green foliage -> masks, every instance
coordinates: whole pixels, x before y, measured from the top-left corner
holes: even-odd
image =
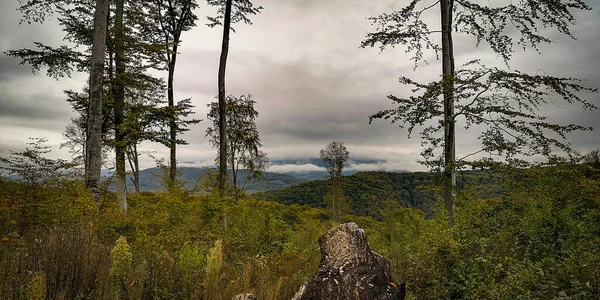
[[[239,97],[228,96],[226,100],[226,116],[227,164],[231,174],[231,181],[233,185],[235,202],[237,202],[241,196],[241,192],[245,189],[246,184],[250,180],[258,181],[264,178],[263,174],[266,168],[268,161],[266,154],[261,149],[262,145],[259,133],[256,127],[256,119],[259,114],[254,107],[256,101],[253,100],[251,95],[243,95]],[[219,120],[219,106],[217,102],[213,102],[207,105],[210,109],[206,117],[211,121],[211,125],[206,129],[206,136],[210,138],[209,142],[214,148],[219,149],[220,145]],[[242,179],[239,173],[242,170],[246,170],[247,174]],[[216,159],[217,166],[219,163],[219,156]]]
[[[524,48],[529,46],[537,50],[539,43],[552,43],[550,38],[541,34],[538,25],[547,28],[555,28],[559,32],[573,38],[569,28],[576,22],[574,11],[579,10],[589,10],[593,9],[582,0],[568,1],[559,1],[551,3],[543,1],[519,1],[515,3],[486,5],[466,0],[452,1],[454,15],[452,25],[458,33],[474,36],[478,47],[481,42],[487,42],[493,51],[500,56],[507,62],[514,52],[514,37],[518,36],[517,44]],[[440,31],[430,29],[429,24],[422,17],[427,11],[438,4],[423,3],[419,0],[413,0],[403,8],[390,13],[384,13],[380,16],[368,18],[378,29],[368,34],[361,44],[362,47],[372,47],[379,43],[381,51],[390,46],[401,44],[407,47],[407,52],[414,53],[412,59],[416,64],[423,59],[424,50],[434,50],[437,54],[442,48],[429,36]]]
[[[250,19],[250,15],[255,15],[261,12],[263,8],[262,6],[255,7],[251,0],[236,0],[232,2],[231,15],[231,23],[234,24],[240,22],[251,25],[252,23]],[[216,16],[207,16],[208,21],[207,26],[211,27],[219,26],[223,26],[222,21],[224,18],[225,10],[225,6],[226,0],[208,0],[207,4],[218,7],[217,14]],[[232,27],[232,31],[235,32],[235,31]]]
[[[349,156],[349,152],[341,141],[331,141],[325,148],[320,151],[320,157],[324,164],[329,175],[329,188],[323,199],[331,213],[334,223],[339,223],[341,219],[342,214],[348,210],[347,200],[342,187],[342,173],[344,165]]]
[[[71,171],[74,166],[66,161],[59,159],[52,159],[45,157],[51,150],[50,146],[46,145],[48,139],[42,138],[30,138],[29,147],[20,152],[11,151],[11,155],[7,157],[0,157],[0,162],[4,166],[0,166],[0,170],[4,171],[5,175],[16,175],[19,180],[30,186],[37,185],[41,185],[59,181],[68,177],[67,171]]]
[[[369,216],[381,220],[382,216],[380,212],[384,209],[387,201],[391,200],[404,207],[410,207],[422,210],[428,218],[433,216],[436,206],[434,189],[437,184],[434,174],[422,172],[408,173],[382,172],[360,172],[350,176],[341,176],[341,184],[349,208],[348,213],[360,216]],[[305,205],[322,208],[327,207],[324,198],[328,191],[328,182],[323,180],[314,180],[278,190],[255,193],[251,195],[257,199],[276,201],[288,205],[294,204]],[[488,171],[465,171],[460,174],[457,181],[459,187],[472,183],[477,184],[477,195],[484,198],[495,198],[502,192],[502,187],[498,185],[498,178],[493,177]]]
[[[349,155],[349,152],[342,142],[338,141],[333,141],[327,144],[325,148],[320,150],[320,157],[323,162],[324,163],[329,175],[329,178],[337,178],[341,177],[344,165],[348,159]]]
[[[116,299],[125,299],[129,298],[128,293],[128,286],[131,279],[131,267],[133,259],[133,255],[125,237],[121,236],[117,240],[115,245],[110,254],[111,265],[109,274],[110,276],[111,286]]]
[[[263,299],[290,299],[300,285],[316,271],[320,260],[317,239],[329,228],[331,221],[327,211],[317,208],[242,198],[237,205],[225,205],[222,199],[206,191],[198,196],[173,191],[143,192],[129,196],[130,211],[127,217],[121,215],[113,194],[109,192],[98,214],[82,183],[65,182],[63,186],[46,185],[40,187],[39,200],[41,209],[34,211],[29,207],[16,205],[28,187],[22,183],[6,181],[0,185],[0,293],[4,299],[22,299],[45,294],[45,298],[78,298],[111,299],[127,296],[134,299],[228,299],[238,293],[251,292]],[[600,290],[600,253],[600,186],[587,165],[560,165],[526,169],[506,167],[492,178],[481,172],[466,173],[461,184],[465,187],[457,194],[455,227],[449,228],[444,215],[432,209],[428,218],[422,210],[406,207],[391,197],[364,207],[370,210],[378,209],[377,217],[343,215],[342,220],[351,219],[364,228],[372,248],[388,259],[395,282],[406,282],[409,299],[553,299],[557,298],[592,299]],[[350,183],[360,188],[383,185],[404,186],[420,185],[433,180],[429,173],[412,174],[367,172],[358,174]],[[24,214],[37,220],[36,226],[21,226]],[[224,214],[229,222],[226,230],[221,226]],[[407,196],[408,191],[404,188],[397,194]],[[481,198],[485,193],[494,194],[493,198]],[[492,192],[485,186],[499,186]],[[345,190],[352,191],[352,185],[346,185]]]
[[[588,165],[589,165],[595,169],[600,169],[600,150],[594,150],[584,156],[583,158],[583,162]]]
[[[27,297],[31,300],[42,300],[46,298],[46,278],[44,274],[39,272],[33,275],[31,279],[30,288],[30,293]]]
[[[204,284],[206,297],[209,299],[222,299],[222,292],[220,289],[220,282],[221,277],[223,261],[223,249],[221,240],[217,240],[214,246],[210,249],[206,259],[206,271],[205,280]]]
[[[343,215],[348,212],[348,205],[347,198],[344,193],[340,185],[329,185],[329,188],[323,199],[323,201],[331,214],[334,223],[340,223]]]
[[[93,208],[83,198],[87,193],[80,182],[71,181],[78,176],[79,170],[75,169],[73,164],[61,159],[52,159],[47,157],[51,150],[46,144],[46,140],[42,138],[33,138],[26,149],[20,152],[11,152],[10,156],[0,158],[2,174],[13,180],[4,179],[0,191],[0,226],[16,226],[21,234],[36,228],[44,227],[49,220],[53,224],[71,224],[81,220],[79,213],[68,209],[62,214],[57,213],[60,209],[69,206],[79,209],[84,213]]]
[[[599,287],[597,266],[599,255],[595,249],[599,246],[598,215],[600,211],[597,182],[586,177],[579,166],[560,165],[555,167],[536,168],[531,170],[509,169],[504,173],[507,191],[500,200],[485,200],[475,197],[473,186],[465,188],[457,197],[456,222],[454,228],[450,229],[441,217],[423,222],[387,208],[386,222],[398,222],[385,231],[389,237],[383,240],[396,244],[381,251],[391,259],[392,270],[401,281],[406,280],[409,292],[417,298],[486,299],[550,299],[561,298],[592,299]],[[382,245],[378,242],[371,243],[376,249]]]
[[[67,76],[70,77],[72,72],[77,70],[72,66],[74,65],[83,63],[79,53],[76,51],[76,47],[61,46],[57,48],[52,47],[39,42],[34,42],[36,50],[26,49],[9,50],[3,53],[7,55],[7,56],[20,57],[22,58],[21,65],[30,64],[34,74],[42,69],[42,67],[47,67],[47,76],[58,80],[59,78]]]
[[[508,160],[513,159],[518,154],[527,156],[542,155],[548,158],[554,158],[553,151],[557,149],[571,155],[571,147],[565,140],[567,134],[574,131],[592,129],[574,124],[565,125],[548,122],[547,117],[539,114],[539,110],[542,105],[547,105],[556,100],[556,95],[567,104],[579,104],[586,110],[596,109],[595,105],[577,96],[577,92],[586,91],[596,92],[597,90],[579,85],[580,80],[572,78],[561,78],[544,75],[530,75],[517,71],[511,72],[481,65],[479,61],[473,61],[464,65],[464,69],[458,70],[453,80],[455,85],[454,107],[456,112],[453,116],[453,120],[464,120],[465,130],[475,126],[484,126],[485,130],[479,135],[482,145],[481,152],[496,154]],[[370,119],[391,119],[392,123],[400,123],[401,128],[407,125],[409,136],[414,128],[425,124],[426,120],[437,118],[443,115],[441,83],[437,81],[427,84],[420,84],[406,77],[401,77],[400,82],[414,87],[413,91],[423,94],[406,98],[389,96],[399,107],[392,109],[384,110],[372,115]],[[443,144],[443,139],[439,138],[445,126],[441,122],[435,125],[428,126],[420,132],[426,147],[422,154],[427,163],[434,167],[439,167],[441,163],[435,155],[435,150]],[[483,162],[488,162],[489,158],[473,163],[465,159],[457,159],[456,166],[460,167],[466,164],[479,165]]]

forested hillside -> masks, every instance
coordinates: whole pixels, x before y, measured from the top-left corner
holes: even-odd
[[[426,216],[433,216],[436,200],[433,187],[436,183],[436,177],[433,173],[421,172],[412,173],[408,172],[399,173],[395,172],[373,172],[360,172],[350,176],[343,176],[342,181],[343,190],[349,204],[348,213],[361,216],[368,216],[381,219],[381,212],[391,202],[404,207],[416,208],[424,211]],[[329,184],[328,180],[314,180],[278,190],[260,192],[253,195],[256,199],[275,201],[287,205],[296,204],[322,208],[327,207],[324,198],[327,193]],[[461,187],[472,185],[476,189],[478,197],[485,199],[499,197],[503,189],[501,178],[495,176],[488,172],[476,171],[465,171],[459,176],[457,184]]]

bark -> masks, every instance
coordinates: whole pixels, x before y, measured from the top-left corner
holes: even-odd
[[[235,167],[235,156],[234,151],[230,148],[231,154],[231,165],[232,173],[231,171],[232,177],[232,181],[234,193],[234,200],[236,204],[237,204],[239,197],[238,189],[237,185],[238,173],[239,169]]]
[[[174,188],[177,174],[177,161],[176,157],[177,139],[177,128],[175,111],[174,90],[174,76],[180,38],[181,34],[184,29],[184,24],[190,13],[191,8],[191,0],[187,0],[182,9],[176,23],[172,19],[170,24],[165,24],[161,19],[161,26],[167,46],[167,66],[168,72],[167,87],[168,107],[171,108],[171,113],[169,121],[169,150],[170,148],[168,181],[167,185],[169,189]],[[172,1],[168,1],[168,6],[164,9],[171,15],[177,14],[177,12],[173,5]],[[171,49],[169,49],[169,45],[171,34],[173,39],[172,41],[173,45]]]
[[[303,284],[292,300],[329,300],[346,299],[369,300],[400,300],[405,298],[405,284],[397,284],[392,281],[389,263],[385,258],[371,250],[363,229],[359,228],[356,223],[344,223],[329,230],[318,240],[321,256],[321,260],[318,271],[314,274],[310,280]]]
[[[218,178],[219,192],[221,198],[225,198],[225,193],[227,173],[227,149],[226,126],[226,112],[225,89],[225,77],[227,57],[228,55],[231,14],[232,0],[227,0],[225,10],[222,46],[218,76],[218,91],[219,113],[219,136],[220,140],[219,149],[219,174]]]
[[[97,0],[94,15],[94,29],[92,50],[90,80],[89,110],[88,113],[88,132],[86,161],[86,186],[90,191],[93,199],[99,206],[100,192],[100,184],[102,160],[102,122],[103,82],[104,60],[107,25],[106,18],[109,8],[109,0]]]
[[[140,193],[141,192],[140,187],[140,172],[138,155],[137,146],[135,143],[133,147],[134,149],[134,166],[133,170],[135,183],[135,189],[136,193]]]
[[[233,300],[256,300],[257,298],[253,294],[247,293],[242,293],[244,294],[239,294],[234,296],[232,299]]]
[[[239,161],[236,166],[236,154],[237,154],[235,150],[236,148],[233,142],[231,142],[230,152],[229,152],[228,156],[231,157],[230,164],[231,164],[232,186],[233,184],[234,200],[237,205],[240,195],[240,189],[238,189],[238,183],[239,165]],[[228,141],[230,141],[229,138]]]
[[[452,38],[452,12],[453,0],[440,0],[441,11],[442,33],[442,80],[444,107],[444,189],[444,196],[446,209],[448,214],[449,224],[452,227],[454,223],[453,208],[453,190],[456,184],[455,165],[455,131],[454,108],[454,62]]]
[[[179,36],[175,36],[173,41],[174,43],[168,66],[168,106],[172,109],[169,122],[170,138],[170,156],[169,177],[168,188],[171,189],[174,187],[175,183],[177,170],[176,149],[176,140],[177,136],[176,127],[176,123],[174,111],[175,102],[174,99],[174,73],[177,56]]]
[[[121,128],[124,122],[125,92],[124,84],[125,68],[124,41],[123,25],[124,5],[125,0],[116,0],[115,23],[115,53],[116,77],[114,95],[114,115],[115,137],[115,147],[116,185],[117,201],[123,215],[127,215],[126,183],[125,154],[124,134]]]

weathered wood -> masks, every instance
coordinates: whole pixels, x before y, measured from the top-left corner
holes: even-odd
[[[319,243],[321,251],[321,261],[318,272],[300,288],[292,300],[300,300],[319,299],[323,300],[334,299],[385,300],[404,299],[404,285],[399,285],[393,282],[390,275],[389,262],[380,255],[372,251],[365,236],[364,230],[354,223],[345,223],[329,230],[319,239]]]
[[[100,186],[102,159],[102,130],[103,112],[102,112],[104,72],[104,60],[106,43],[107,17],[110,0],[97,0],[94,15],[94,29],[92,46],[90,80],[88,118],[88,125],[86,137],[85,171],[86,179],[86,185],[97,205],[99,207],[100,191]]]
[[[252,294],[248,293],[242,293],[244,294],[239,294],[234,296],[232,299],[233,300],[254,300],[258,299]]]

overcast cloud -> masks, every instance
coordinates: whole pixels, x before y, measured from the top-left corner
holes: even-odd
[[[417,162],[421,148],[418,134],[408,138],[407,133],[383,120],[368,126],[368,115],[392,106],[386,95],[393,93],[401,96],[409,91],[398,83],[398,77],[403,75],[422,80],[437,79],[441,66],[432,54],[427,55],[430,65],[420,65],[415,72],[409,56],[402,47],[381,52],[377,49],[359,49],[360,42],[368,31],[373,29],[366,18],[390,11],[391,7],[400,8],[405,1],[330,0],[255,0],[256,4],[264,7],[263,14],[253,17],[254,25],[235,25],[236,33],[231,36],[230,53],[227,68],[227,94],[253,94],[260,115],[257,124],[266,151],[271,159],[296,159],[318,157],[319,150],[331,140],[343,140],[354,159],[375,159],[382,163],[350,165],[355,170],[424,170]],[[58,81],[46,77],[44,73],[32,74],[28,66],[20,66],[16,59],[0,56],[0,149],[22,149],[30,137],[48,137],[57,157],[68,158],[67,150],[57,148],[62,141],[61,134],[73,113],[62,91],[66,89],[80,90],[84,86],[86,75],[80,74]],[[558,35],[554,44],[541,46],[542,56],[532,50],[515,52],[510,68],[528,72],[545,72],[557,76],[586,78],[590,86],[600,86],[600,17],[596,10],[578,15],[578,23],[572,30],[578,40],[574,41]],[[206,28],[203,16],[212,12],[201,6],[199,26],[183,34],[175,81],[176,99],[192,98],[198,118],[206,118],[207,106],[217,94],[217,72],[222,28]],[[16,1],[0,0],[0,51],[32,46],[34,40],[57,46],[61,44],[63,34],[55,22],[38,25],[18,25],[19,15],[15,9]],[[212,166],[216,152],[209,145],[204,133],[207,125],[206,121],[193,126],[184,137],[191,144],[178,147],[178,160],[185,166]],[[543,109],[555,120],[600,128],[598,111],[585,112],[578,107],[571,107],[557,101],[554,105]],[[472,38],[456,36],[457,66],[474,58],[480,58],[488,65],[503,65],[502,61],[484,45],[475,49]],[[596,131],[573,134],[569,140],[583,153],[600,147],[600,138]],[[457,146],[459,157],[478,150],[477,131],[459,131]],[[145,143],[142,148],[158,157],[166,157],[169,150],[155,143]],[[271,171],[314,169],[314,165],[272,166]],[[153,161],[145,155],[141,160],[143,168],[153,166]],[[600,96],[593,94],[588,99],[598,105]]]

